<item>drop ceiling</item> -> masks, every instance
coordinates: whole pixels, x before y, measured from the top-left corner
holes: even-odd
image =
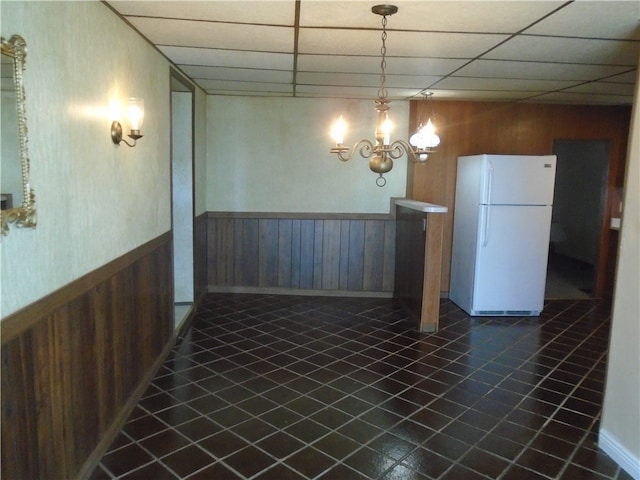
[[[433,92],[434,99],[616,105],[632,104],[640,47],[640,1],[418,1],[393,1],[399,11],[388,18],[386,81],[389,97],[393,99],[423,98],[425,91]],[[373,98],[377,96],[380,78],[381,17],[371,12],[371,6],[382,2],[353,0],[347,1],[315,0],[260,1],[111,1],[107,3],[182,71],[210,95],[283,96],[341,98]]]

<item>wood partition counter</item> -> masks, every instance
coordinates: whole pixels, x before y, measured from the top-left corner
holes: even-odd
[[[438,328],[442,255],[442,246],[444,215],[448,210],[445,206],[405,199],[396,199],[395,204],[396,232],[396,251],[394,297],[413,319],[418,320],[420,332],[435,332]]]

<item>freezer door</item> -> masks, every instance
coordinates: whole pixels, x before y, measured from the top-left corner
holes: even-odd
[[[552,205],[553,199],[556,164],[556,155],[542,156],[484,155],[483,182],[480,204],[527,205]]]
[[[543,308],[548,255],[551,214],[551,206],[480,206],[478,239],[471,315],[538,314]]]

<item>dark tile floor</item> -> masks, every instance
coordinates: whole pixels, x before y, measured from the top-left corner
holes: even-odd
[[[632,479],[596,447],[605,371],[610,315],[609,304],[592,300],[550,300],[540,317],[499,318],[469,317],[447,300],[442,301],[440,331],[422,335],[390,299],[325,298],[292,296],[211,294],[207,297],[186,336],[178,342],[93,475],[92,479],[293,479],[442,479]]]

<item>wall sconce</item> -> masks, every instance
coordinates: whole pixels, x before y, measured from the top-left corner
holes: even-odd
[[[114,144],[118,145],[123,142],[130,147],[134,147],[138,139],[144,137],[140,133],[144,117],[144,103],[143,99],[137,98],[130,98],[128,112],[129,120],[131,127],[130,134],[127,136],[133,140],[133,144],[131,144],[124,139],[122,126],[119,121],[114,120],[111,125],[111,138]]]

